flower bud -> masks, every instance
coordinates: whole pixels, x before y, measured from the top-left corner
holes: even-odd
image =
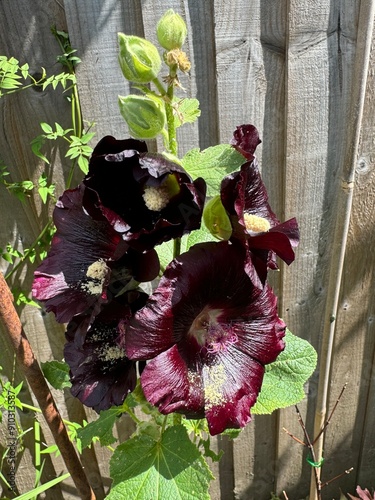
[[[168,50],[172,50],[177,48],[181,48],[186,38],[187,34],[187,28],[185,23],[181,16],[173,11],[173,9],[168,9],[159,21],[157,25],[157,37],[159,42],[162,47]]]
[[[126,35],[122,33],[118,33],[118,41],[120,50],[118,58],[121,69],[126,79],[132,82],[139,83],[148,83],[157,77],[161,67],[161,59],[157,48],[149,41],[139,37],[135,36]]]
[[[232,232],[232,228],[230,220],[224,207],[221,201],[220,195],[217,195],[210,200],[204,207],[203,218],[204,223],[212,235],[217,238],[223,240],[228,240],[230,237]]]
[[[130,130],[131,135],[136,138],[143,139],[150,139],[155,137],[161,132],[165,125],[166,119],[164,105],[163,101],[156,97],[150,97],[138,95],[130,95],[125,97],[121,96],[118,97],[120,110],[121,114],[127,123]]]

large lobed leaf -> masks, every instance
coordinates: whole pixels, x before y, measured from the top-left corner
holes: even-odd
[[[106,499],[111,500],[119,500],[125,498],[129,500],[162,500],[166,499],[205,500],[210,498],[208,492],[209,482],[213,477],[204,459],[194,444],[190,441],[186,429],[181,425],[176,425],[168,428],[157,441],[147,435],[142,435],[134,437],[117,447],[110,462],[110,474],[113,479],[113,487]]]
[[[285,339],[286,348],[271,365],[267,365],[261,390],[256,403],[251,411],[255,414],[268,414],[279,408],[283,408],[296,404],[304,398],[305,394],[303,388],[304,384],[314,371],[317,361],[317,354],[314,348],[306,341],[294,335],[287,329]]]

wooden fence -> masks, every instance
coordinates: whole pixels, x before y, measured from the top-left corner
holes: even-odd
[[[189,31],[187,50],[194,68],[182,82],[188,96],[197,96],[201,103],[202,115],[199,123],[184,127],[179,137],[181,155],[192,147],[205,147],[228,141],[237,125],[250,122],[258,127],[263,142],[257,152],[272,206],[282,220],[297,216],[302,235],[295,263],[275,274],[273,284],[280,298],[280,314],[294,333],[312,342],[319,354],[320,365],[305,388],[307,398],[298,406],[312,435],[319,382],[328,370],[327,403],[331,409],[345,381],[349,384],[328,428],[324,443],[323,480],[327,480],[354,466],[354,471],[324,488],[323,499],[340,499],[340,490],[354,494],[356,485],[375,488],[375,377],[374,373],[375,321],[375,179],[374,168],[375,142],[375,52],[372,48],[373,0],[255,0],[248,2],[233,0],[0,0],[0,53],[29,63],[35,75],[44,67],[50,73],[60,73],[61,67],[55,62],[60,50],[50,31],[51,24],[69,32],[71,41],[82,61],[77,70],[79,91],[85,120],[96,122],[96,139],[108,134],[122,139],[129,135],[117,108],[117,95],[130,93],[117,64],[117,31],[140,35],[155,41],[155,23],[167,8],[173,8],[186,19]],[[216,446],[226,451],[219,465],[215,465],[211,495],[214,500],[246,499],[269,500],[272,491],[281,496],[284,489],[290,500],[303,499],[309,494],[311,468],[306,461],[306,450],[282,431],[283,427],[302,438],[294,407],[266,416],[257,416],[233,443],[219,436]],[[40,133],[39,122],[69,124],[69,105],[59,91],[30,89],[0,100],[0,158],[11,170],[12,180],[37,179],[45,166],[31,153],[30,141]],[[0,247],[10,241],[22,249],[33,243],[47,217],[47,209],[31,199],[22,205],[0,185]],[[27,305],[19,310],[25,330],[40,361],[62,358],[63,328],[55,323],[53,317]],[[98,499],[103,498],[110,484],[108,469],[109,452],[104,448],[85,449],[82,460]],[[18,462],[17,485],[21,493],[33,488],[33,436],[28,433]],[[62,144],[56,141],[50,152],[53,158],[50,177],[60,194],[69,168]],[[63,416],[77,421],[94,416],[68,394],[55,396]],[[3,334],[0,338],[0,363],[6,376],[12,375],[13,353]],[[46,498],[77,499],[73,484],[67,481],[47,493]],[[33,269],[23,269],[13,276],[11,286],[30,290]],[[54,458],[47,461],[42,480],[48,480],[65,470],[62,461]],[[33,425],[34,413],[25,411],[21,419],[24,430]],[[123,439],[130,430],[126,421],[119,421],[118,432]],[[32,403],[26,384],[21,398]],[[0,439],[5,447],[6,429],[1,425]],[[44,427],[44,439],[51,445],[49,432]],[[22,379],[16,366],[15,382]],[[1,270],[7,271],[6,261],[0,262]]]

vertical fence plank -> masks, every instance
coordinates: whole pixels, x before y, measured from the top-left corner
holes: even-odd
[[[120,140],[128,136],[128,128],[119,111],[118,104],[118,95],[128,95],[130,91],[128,82],[123,77],[118,62],[118,55],[117,32],[123,32],[143,37],[143,30],[140,0],[133,0],[125,2],[119,2],[115,0],[93,1],[87,0],[68,0],[64,2],[69,33],[73,47],[77,49],[78,56],[82,59],[82,63],[77,67],[77,76],[84,119],[90,122],[95,122],[96,142],[105,135],[111,135]]]
[[[342,280],[335,324],[336,328],[334,341],[331,384],[329,398],[332,407],[343,382],[348,382],[348,387],[342,402],[335,413],[333,427],[327,435],[324,445],[326,457],[325,476],[334,477],[350,467],[355,467],[355,474],[345,475],[340,481],[341,490],[354,493],[360,471],[357,465],[361,463],[364,443],[364,427],[369,406],[367,402],[371,396],[371,372],[368,368],[372,365],[375,345],[371,323],[368,319],[373,309],[373,276],[366,265],[372,257],[367,249],[372,248],[373,233],[369,232],[368,219],[365,214],[372,212],[373,204],[368,198],[373,189],[373,185],[362,186],[360,155],[357,150],[359,129],[363,126],[363,138],[368,133],[366,124],[361,122],[362,109],[367,73],[367,56],[373,24],[374,10],[373,2],[362,1],[358,10],[351,11],[352,4],[345,4],[341,12],[342,35],[341,40],[343,67],[343,91],[347,93],[348,99],[343,122],[346,124],[342,137],[342,188],[337,197],[340,202],[337,210],[338,226],[339,230],[345,224],[340,222],[346,214],[351,217],[347,239],[342,241],[346,246]],[[339,484],[331,484],[324,493],[330,495],[337,494]],[[366,234],[366,249],[359,243]],[[360,476],[372,481],[373,475],[369,478],[368,471]],[[357,19],[357,23],[353,25],[352,19]],[[355,169],[358,175],[355,183]]]
[[[286,216],[296,215],[300,226],[301,238],[296,260],[290,268],[283,267],[282,302],[282,314],[292,332],[310,341],[318,349],[324,311],[326,274],[330,256],[329,236],[333,231],[332,197],[337,185],[337,163],[333,158],[327,159],[327,152],[338,127],[330,115],[333,111],[331,80],[337,62],[330,53],[330,2],[312,3],[308,1],[298,2],[291,0],[289,4],[286,85],[286,127],[284,191]],[[278,492],[285,490],[290,498],[297,498],[308,493],[310,476],[303,447],[292,441],[290,437],[279,432],[279,453],[277,477]],[[298,437],[302,436],[293,407],[280,412],[280,431],[283,426]],[[301,403],[300,408],[310,430],[313,416],[314,395],[311,391],[308,402]]]
[[[374,91],[375,59],[375,54],[372,50],[370,60],[361,137],[356,174],[355,196],[353,202],[353,220],[358,223],[353,225],[351,233],[352,237],[353,256],[358,255],[357,261],[360,266],[357,276],[357,284],[356,289],[360,294],[360,299],[364,306],[362,314],[359,319],[363,326],[361,330],[365,337],[361,363],[361,379],[369,386],[367,395],[360,387],[361,394],[358,400],[358,407],[365,409],[364,427],[362,437],[360,459],[355,469],[356,484],[369,488],[374,482],[374,444],[375,440],[373,410],[375,406],[375,361],[373,351],[373,340],[375,336],[374,328],[375,324],[374,269],[373,263],[375,258],[374,250],[373,209],[373,202],[375,194],[375,175],[374,167],[375,161],[374,136],[375,124],[373,111],[375,95]],[[348,262],[348,270],[352,268],[350,256]],[[356,328],[355,334],[359,335]]]

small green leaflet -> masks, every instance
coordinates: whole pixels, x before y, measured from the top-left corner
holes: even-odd
[[[174,120],[176,128],[186,123],[192,123],[197,120],[201,113],[199,107],[199,103],[198,99],[190,98],[184,98],[173,101],[173,107],[175,111],[175,116]]]
[[[287,329],[284,341],[286,345],[285,349],[272,364],[267,365],[261,390],[256,403],[250,411],[254,414],[270,414],[275,410],[296,404],[303,399],[305,395],[303,386],[315,369],[317,361],[317,354],[314,348],[306,341],[294,335]]]
[[[202,222],[201,224],[201,228],[193,231],[186,236],[186,235],[181,238],[181,243],[180,254],[182,254],[188,250],[192,246],[198,243],[214,241],[218,243],[218,239],[213,236]],[[162,269],[165,269],[169,263],[173,260],[173,240],[160,244],[156,248],[160,263]]]
[[[157,441],[146,435],[138,436],[130,439],[116,448],[110,463],[110,474],[113,480],[113,486],[107,498],[109,500],[121,500],[125,498],[129,500],[163,500],[167,499],[202,500],[209,500],[208,490],[210,480],[214,478],[204,459],[195,445],[190,441],[186,429],[181,425],[176,425],[168,428]]]
[[[82,444],[82,448],[89,447],[95,438],[99,438],[101,446],[105,446],[110,445],[116,441],[116,439],[113,435],[113,429],[116,419],[125,410],[121,407],[113,407],[107,410],[101,411],[98,419],[88,424],[84,428],[78,429],[77,434],[78,438],[81,439]]]
[[[202,151],[197,148],[190,151],[183,157],[182,164],[185,169],[194,179],[198,177],[203,177],[207,184],[207,196],[214,196],[218,194],[223,177],[239,169],[242,164],[247,160],[229,144],[221,144],[216,146],[210,147]]]
[[[69,375],[69,366],[65,362],[55,361],[57,360],[41,363],[41,367],[44,375],[47,380],[53,388],[61,390],[65,388],[71,386]]]

